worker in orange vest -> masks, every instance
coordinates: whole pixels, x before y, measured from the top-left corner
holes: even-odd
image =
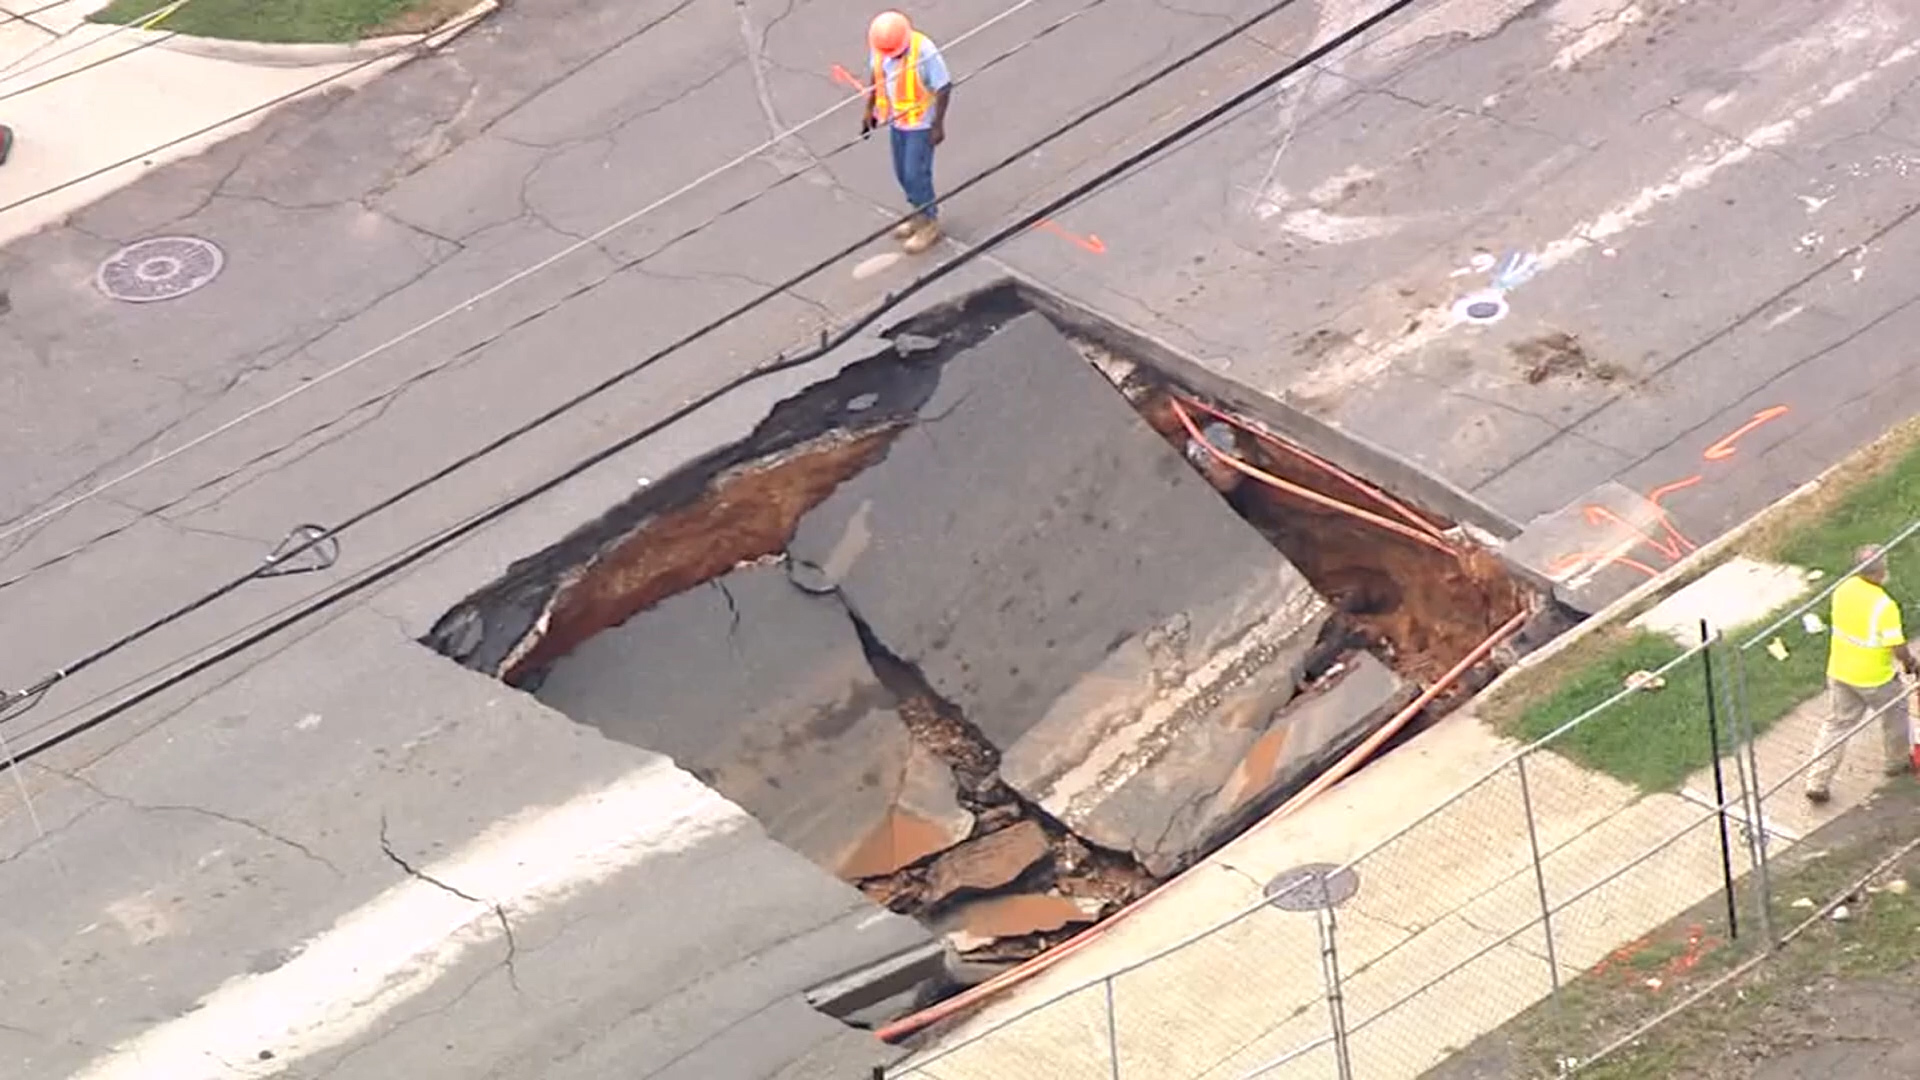
[[[934,151],[945,139],[944,126],[953,86],[939,47],[913,28],[905,15],[897,11],[885,11],[873,18],[868,33],[871,79],[861,123],[862,136],[885,122],[889,129],[894,172],[913,213],[895,229],[895,234],[910,255],[926,251],[940,239],[933,175]]]

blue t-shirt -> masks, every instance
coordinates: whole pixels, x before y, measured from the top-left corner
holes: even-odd
[[[920,82],[928,94],[936,95],[950,84],[950,75],[941,53],[931,39],[924,39],[920,49],[919,72]],[[888,101],[896,101],[900,71],[905,59],[904,52],[901,56],[882,58],[882,69],[886,82]],[[930,128],[936,118],[937,107],[930,101],[918,123],[908,125],[895,122],[894,126],[907,130]]]

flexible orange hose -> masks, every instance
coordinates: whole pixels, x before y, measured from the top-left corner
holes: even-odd
[[[1356,490],[1371,497],[1397,512],[1410,524],[1440,539],[1444,539],[1443,530],[1421,513],[1407,506],[1384,491],[1335,464],[1301,447],[1290,444],[1257,428],[1248,422],[1196,399],[1179,399],[1225,423],[1250,434],[1267,445],[1300,458],[1338,478]]]
[[[895,1043],[931,1025],[985,1002],[988,998],[1026,982],[1099,939],[1105,933],[1167,892],[1175,885],[1209,864],[1200,862],[1093,927],[1011,969],[928,1008],[883,1026],[875,1033],[884,1042]],[[1528,615],[1522,610],[1502,625],[1359,746],[1246,832],[1253,833],[1289,815],[1350,774],[1437,697],[1523,625]]]
[[[1348,515],[1457,558],[1459,553],[1442,540],[1380,515],[1275,476],[1246,463],[1214,446],[1206,440],[1188,413],[1178,400],[1169,399],[1169,404],[1193,440],[1217,459],[1238,471],[1277,489]]]

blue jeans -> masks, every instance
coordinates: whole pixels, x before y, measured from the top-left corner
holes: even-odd
[[[938,218],[933,178],[934,147],[930,128],[906,130],[890,126],[890,144],[895,176],[909,203],[915,210],[930,219]]]

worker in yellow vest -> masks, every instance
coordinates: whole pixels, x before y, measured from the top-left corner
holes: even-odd
[[[1883,549],[1868,545],[1855,553],[1859,571],[1841,583],[1832,593],[1830,650],[1827,668],[1829,711],[1817,737],[1814,755],[1806,774],[1805,796],[1815,804],[1830,799],[1830,782],[1842,759],[1846,734],[1871,714],[1879,719],[1887,755],[1886,772],[1894,776],[1911,769],[1912,741],[1906,690],[1896,673],[1896,664],[1911,675],[1920,670],[1914,650],[1904,636],[1900,608],[1884,589],[1889,574]]]
[[[931,248],[940,238],[933,174],[935,148],[943,142],[953,83],[938,47],[925,35],[913,29],[907,17],[898,11],[885,11],[871,21],[868,34],[871,79],[860,131],[863,136],[882,124],[888,124],[894,172],[913,212],[894,232],[908,253],[916,254]]]

